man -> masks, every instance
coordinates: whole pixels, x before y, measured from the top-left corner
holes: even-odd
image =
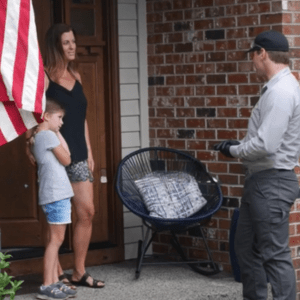
[[[289,243],[289,215],[290,209],[297,197],[299,189],[297,178],[293,170],[298,163],[300,151],[300,92],[299,85],[289,69],[288,42],[284,35],[275,31],[266,31],[257,36],[252,47],[249,51],[252,56],[253,65],[258,76],[267,79],[258,102],[254,108],[249,122],[247,136],[241,141],[225,141],[215,146],[215,150],[219,150],[227,157],[241,158],[247,170],[235,241],[235,248],[241,270],[244,300],[267,300],[267,279],[272,284],[273,300],[295,300],[296,294],[295,274],[290,254]]]

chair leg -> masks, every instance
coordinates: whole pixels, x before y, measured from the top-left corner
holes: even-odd
[[[140,275],[141,268],[144,256],[148,249],[152,241],[158,232],[154,231],[151,237],[152,238],[149,238],[150,232],[151,229],[148,227],[146,233],[145,239],[143,241],[139,240],[138,243],[138,253],[136,270],[135,275],[136,279],[138,279]]]
[[[209,257],[209,261],[200,262],[196,263],[195,262],[191,263],[189,263],[187,258],[179,242],[175,233],[171,231],[173,238],[171,241],[172,245],[176,250],[181,257],[183,261],[187,261],[187,264],[195,271],[203,275],[213,275],[219,273],[222,269],[215,263],[214,262],[209,248],[205,237],[201,227],[200,228],[201,232],[207,252]]]

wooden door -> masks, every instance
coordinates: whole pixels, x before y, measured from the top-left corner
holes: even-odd
[[[0,147],[0,225],[2,237],[2,248],[15,247],[40,247],[44,245],[43,236],[43,225],[44,219],[38,204],[37,184],[36,169],[30,163],[25,153],[25,137],[23,136],[10,143]],[[38,26],[38,32],[39,42],[43,41],[45,34],[51,23],[50,10],[50,0],[33,0],[34,10],[39,12],[36,16],[36,22]]]
[[[121,202],[117,199],[113,184],[113,177],[121,156],[120,133],[119,91],[118,76],[117,21],[116,0],[33,0],[35,10],[38,35],[42,53],[44,52],[44,38],[46,31],[53,22],[64,22],[73,26],[78,34],[77,44],[79,63],[79,70],[82,80],[84,91],[88,101],[87,121],[89,126],[90,136],[95,163],[95,170],[94,195],[95,213],[91,243],[98,244],[98,249],[104,241],[106,247],[118,247],[117,253],[114,249],[114,257],[123,258],[123,215]],[[36,170],[31,167],[24,150],[24,137],[20,137],[15,141],[0,148],[0,188],[2,192],[0,196],[0,225],[2,232],[2,247],[8,247],[43,246],[43,218],[38,206],[36,176]],[[64,245],[72,249],[72,228],[69,227],[66,241]]]

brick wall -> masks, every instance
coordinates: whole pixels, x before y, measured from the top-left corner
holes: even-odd
[[[244,170],[239,160],[229,159],[212,150],[212,146],[219,141],[227,139],[242,139],[245,135],[251,110],[258,100],[262,84],[256,76],[249,57],[245,53],[256,35],[265,30],[274,29],[282,32],[288,36],[292,50],[292,57],[291,67],[295,75],[299,78],[300,62],[300,1],[228,0],[147,0],[148,48],[150,143],[154,146],[162,146],[185,150],[206,164],[209,171],[221,180],[224,199],[223,207],[213,218],[206,229],[210,247],[213,251],[214,258],[223,265],[224,270],[230,271],[229,250],[229,239],[230,218],[235,207],[239,206],[244,180]],[[291,248],[300,283],[300,236],[299,212],[297,208],[291,215]],[[203,245],[201,239],[181,235],[181,241],[186,247],[186,252],[192,257],[203,257]],[[168,235],[160,235],[153,245],[154,252],[167,251]]]

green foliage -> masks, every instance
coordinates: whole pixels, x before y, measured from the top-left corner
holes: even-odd
[[[8,276],[8,275],[5,271],[4,273],[0,273],[0,300],[3,300],[6,296],[10,296],[10,300],[14,300],[16,291],[20,289],[22,287],[20,287],[23,282],[24,281],[16,281],[18,280],[12,281],[13,276]],[[11,255],[7,255],[0,252],[0,272],[1,270],[9,267],[9,263],[5,261],[7,259],[11,257]],[[10,284],[11,288],[9,289],[7,288]]]

